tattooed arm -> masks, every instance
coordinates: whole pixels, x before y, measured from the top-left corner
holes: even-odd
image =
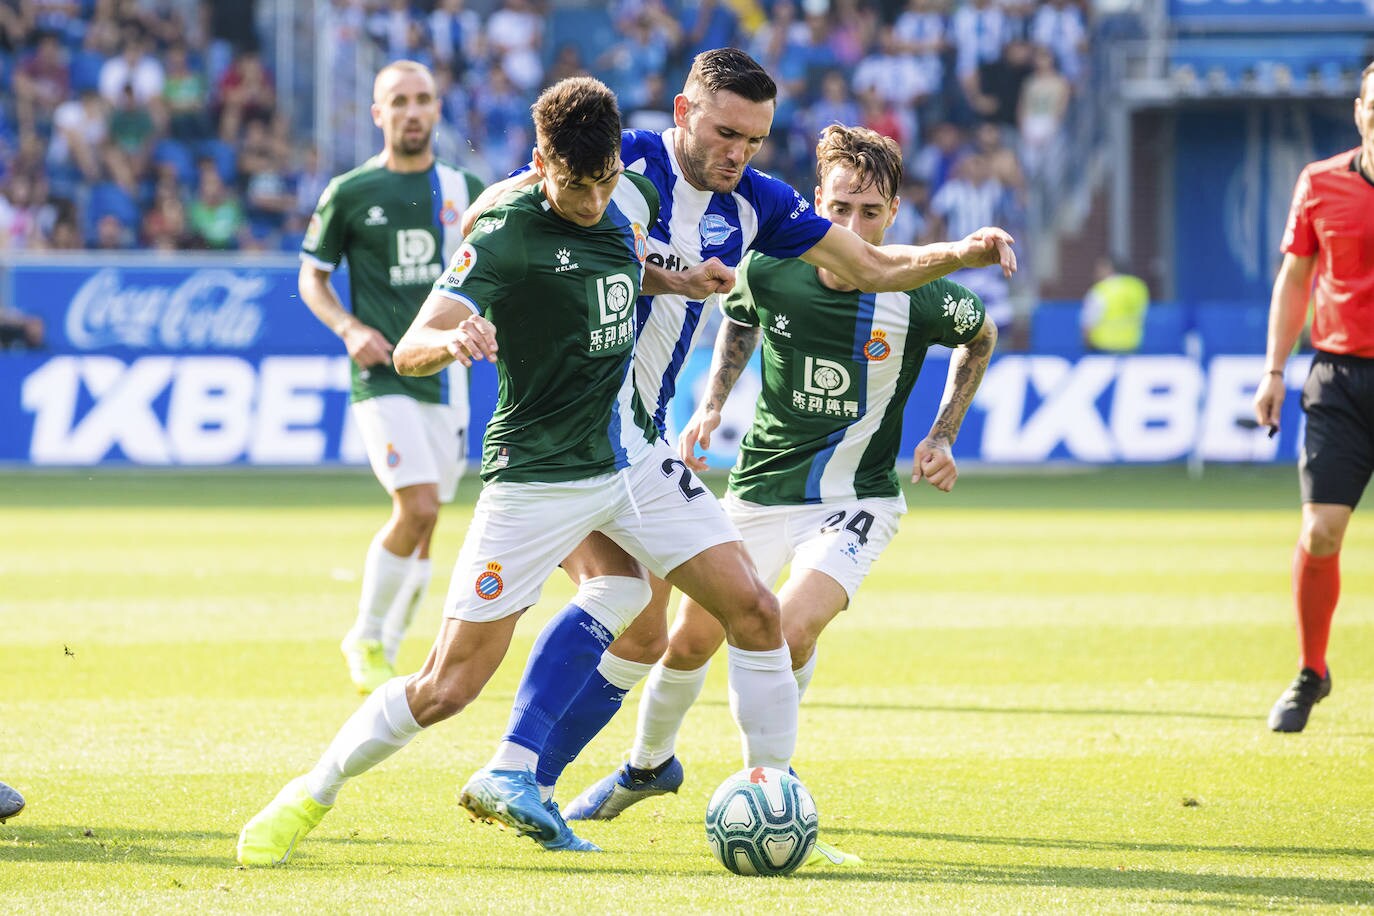
[[[708,466],[706,459],[695,454],[698,443],[704,450],[710,447],[711,434],[721,423],[720,412],[729,394],[756,348],[761,332],[759,327],[746,325],[727,319],[722,321],[715,345],[706,396],[683,431],[679,441],[679,451],[685,463],[694,470],[700,471]]]
[[[949,366],[943,398],[934,422],[928,434],[915,450],[912,482],[928,481],[939,490],[946,492],[951,490],[957,479],[957,469],[951,450],[965,415],[981,382],[996,343],[997,335],[996,324],[986,317],[981,329],[975,337],[967,343],[954,349]]]

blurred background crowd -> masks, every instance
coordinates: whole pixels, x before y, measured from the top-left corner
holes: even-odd
[[[1181,33],[1179,0],[523,0],[0,0],[0,249],[296,251],[310,213],[329,178],[358,164],[380,146],[368,113],[371,77],[386,61],[411,57],[435,69],[442,97],[439,154],[493,180],[528,160],[532,139],[527,107],[542,88],[567,75],[590,73],[617,91],[629,127],[669,128],[672,100],[696,52],[729,44],[747,49],[775,76],[781,90],[772,135],[754,164],[810,191],[815,136],[828,123],[864,124],[900,141],[907,162],[901,209],[888,241],[917,242],[960,237],[980,225],[1002,225],[1017,235],[1024,269],[1009,288],[996,271],[961,279],[982,294],[1001,322],[1046,296],[1082,296],[1099,254],[1130,254],[1154,285],[1174,286],[1167,256],[1145,206],[1162,192],[1131,158],[1162,159],[1111,125],[1130,72],[1152,76],[1130,102],[1138,112],[1158,95],[1168,104],[1234,88],[1255,96],[1302,93],[1309,65],[1317,96],[1340,99],[1361,64],[1358,42],[1336,63],[1330,50],[1312,43],[1306,62],[1281,60],[1297,43],[1273,33],[1266,53],[1247,35],[1238,54],[1214,40],[1196,61],[1181,37],[1162,58],[1145,39]],[[1109,202],[1118,220],[1107,252]]]

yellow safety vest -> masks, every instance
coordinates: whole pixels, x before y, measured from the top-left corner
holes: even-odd
[[[1144,320],[1149,301],[1148,287],[1141,279],[1128,275],[1114,275],[1095,283],[1089,294],[1098,296],[1103,304],[1102,314],[1096,325],[1089,330],[1089,341],[1095,349],[1114,352],[1133,352],[1139,348],[1142,338]]]

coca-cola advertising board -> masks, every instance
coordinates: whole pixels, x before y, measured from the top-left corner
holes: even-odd
[[[105,463],[145,465],[306,465],[366,464],[366,457],[347,409],[350,367],[342,343],[317,320],[297,295],[298,262],[292,257],[84,256],[79,258],[15,259],[0,267],[0,305],[43,319],[44,347],[0,351],[0,462],[81,467]],[[484,366],[474,376],[474,422],[484,427],[495,393],[494,371]],[[348,301],[346,269],[334,278],[342,300]],[[471,437],[471,457],[478,455],[479,435]]]

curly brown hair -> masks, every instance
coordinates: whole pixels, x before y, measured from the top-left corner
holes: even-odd
[[[839,166],[849,166],[858,176],[856,184],[847,190],[857,193],[873,185],[888,202],[897,196],[903,174],[901,147],[892,139],[867,128],[846,126],[835,124],[827,127],[822,131],[816,150],[818,184],[823,186],[827,173]]]

